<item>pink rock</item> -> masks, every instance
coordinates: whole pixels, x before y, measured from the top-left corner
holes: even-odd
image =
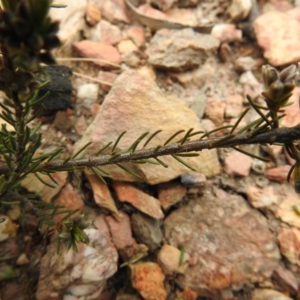
[[[101,59],[109,62],[117,64],[121,63],[122,60],[120,55],[117,49],[114,47],[110,45],[98,42],[95,42],[87,40],[84,40],[79,42],[75,42],[73,45],[74,48],[81,56],[89,58]],[[107,65],[104,63],[95,61],[94,63],[100,65],[100,66]]]
[[[85,18],[87,23],[91,26],[93,26],[100,21],[101,17],[101,13],[99,9],[93,2],[89,2],[86,7]]]
[[[103,19],[100,23],[100,33],[101,35],[100,42],[105,44],[114,45],[121,41],[122,37],[122,35],[121,31],[118,26],[112,24],[104,20]]]
[[[104,91],[108,92],[111,88],[114,82],[118,76],[117,74],[110,72],[100,70],[102,71],[99,71],[97,78],[104,83],[100,84]]]
[[[275,168],[270,169],[265,172],[265,177],[270,180],[272,181],[281,182],[286,182],[288,173],[291,167],[290,165],[283,165]]]
[[[182,200],[186,193],[186,187],[185,187],[180,183],[175,181],[171,181],[169,182],[160,184],[158,187],[158,197],[162,206],[164,210],[166,210],[175,204]]]
[[[231,118],[237,117],[240,116],[243,110],[243,97],[239,94],[235,94],[233,95],[229,95],[226,102],[225,116]]]
[[[87,124],[86,119],[84,115],[80,115],[82,116],[78,117],[74,125],[74,127],[76,131],[76,133],[80,136],[82,136],[84,133],[87,127]]]
[[[118,250],[123,250],[127,247],[129,247],[135,244],[136,243],[132,235],[130,220],[129,216],[125,213],[120,211],[119,216],[119,221],[118,221],[114,218],[110,216],[105,217],[105,219],[108,224],[112,238],[113,242],[115,246]]]
[[[132,25],[127,31],[127,33],[130,39],[135,43],[137,47],[140,47],[144,45],[145,43],[145,36],[143,27],[135,25]]]
[[[166,15],[160,11],[151,7],[148,3],[147,3],[138,7],[138,11],[142,14],[155,19],[167,19]]]
[[[164,286],[164,282],[165,276],[162,271],[160,267],[156,264],[152,262],[143,262],[129,265],[131,273],[131,279],[133,287],[136,289],[145,300],[165,300],[167,297],[167,292]]]
[[[246,18],[248,15],[252,6],[251,0],[233,0],[228,8],[227,12],[231,19],[235,21],[240,21]]]
[[[131,185],[127,183],[114,181],[113,186],[117,194],[118,198],[121,202],[127,202],[129,203],[142,212],[156,219],[160,219],[164,217],[164,215],[161,209],[159,201],[155,198],[145,193]]]
[[[252,206],[256,208],[271,207],[278,204],[279,200],[278,193],[274,190],[273,186],[268,186],[262,189],[258,188],[254,186],[249,186],[247,189],[247,195],[248,199]]]
[[[276,282],[283,290],[284,291],[288,292],[293,295],[294,295],[297,293],[298,289],[298,283],[296,278],[294,274],[290,271],[281,267],[280,267],[276,269],[273,274],[273,278]]]
[[[299,46],[300,27],[300,23],[293,15],[293,13],[290,14],[287,12],[270,11],[258,17],[253,24],[254,30],[258,44],[264,51],[264,56],[269,62],[271,64],[275,66],[287,65],[300,60]]]
[[[300,266],[300,258],[299,260],[300,254],[300,231],[298,228],[292,227],[294,228],[285,228],[281,229],[280,234],[279,232],[278,239],[281,253],[292,263],[297,265]]]
[[[211,33],[214,37],[218,38],[222,43],[224,42],[229,43],[239,41],[241,41],[242,37],[242,31],[238,29],[236,29],[236,26],[232,24],[218,24],[214,26]]]
[[[160,10],[165,11],[172,7],[173,3],[174,5],[175,0],[152,0],[151,3],[155,4]]]
[[[225,157],[224,164],[225,172],[229,175],[234,176],[236,175],[245,177],[249,175],[252,163],[252,158],[244,154],[237,151],[232,151],[229,155]]]
[[[298,86],[294,88],[292,95],[289,100],[290,103],[292,103],[292,105],[288,106],[283,109],[286,115],[283,119],[281,125],[287,127],[291,127],[295,126],[300,123],[299,103],[300,91],[300,86],[299,88]]]
[[[252,300],[291,300],[293,299],[280,292],[272,289],[255,289],[252,293]]]
[[[223,124],[224,120],[224,115],[225,111],[226,103],[217,101],[215,101],[211,98],[209,98],[205,110],[205,116],[209,119],[217,126],[219,126]]]
[[[126,10],[125,1],[123,0],[111,0],[109,1],[100,1],[100,7],[102,14],[106,19],[112,23],[122,22],[129,23],[129,20],[126,14]]]

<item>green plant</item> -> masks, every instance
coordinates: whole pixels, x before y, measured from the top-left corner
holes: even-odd
[[[0,210],[5,211],[12,205],[20,205],[23,209],[23,215],[26,219],[25,211],[29,208],[40,218],[40,225],[46,224],[47,228],[45,235],[53,231],[57,231],[58,251],[61,243],[65,245],[67,249],[77,249],[77,243],[88,243],[88,238],[83,230],[92,225],[86,215],[73,216],[78,210],[66,210],[62,207],[36,200],[35,195],[23,195],[20,190],[20,183],[28,174],[33,173],[42,183],[52,186],[41,178],[41,174],[46,175],[56,184],[52,174],[58,171],[71,171],[76,176],[75,170],[89,167],[100,180],[105,183],[105,176],[109,175],[100,167],[109,164],[113,164],[133,175],[138,176],[131,170],[123,166],[121,162],[146,163],[155,164],[167,167],[160,157],[166,155],[170,155],[188,168],[194,169],[184,161],[185,157],[198,155],[197,151],[214,148],[229,147],[256,158],[264,159],[243,151],[239,146],[246,144],[281,143],[296,161],[295,165],[291,169],[288,180],[292,173],[296,190],[300,192],[300,155],[294,141],[300,138],[300,125],[290,128],[280,128],[280,122],[284,116],[282,108],[289,105],[288,101],[294,88],[298,82],[299,76],[297,67],[293,65],[280,72],[270,66],[264,66],[262,71],[265,86],[265,90],[262,94],[267,106],[261,106],[256,103],[248,96],[248,101],[258,114],[257,119],[240,129],[236,129],[248,110],[243,113],[234,125],[224,126],[207,133],[195,132],[191,129],[178,131],[168,138],[163,145],[158,145],[153,148],[147,148],[148,143],[160,132],[151,133],[147,132],[138,137],[134,143],[121,151],[114,151],[125,132],[121,133],[118,139],[99,150],[95,157],[87,159],[80,157],[89,144],[86,145],[71,157],[63,160],[59,159],[62,149],[58,149],[49,153],[38,155],[37,151],[41,144],[41,136],[39,130],[41,124],[35,122],[43,107],[35,111],[34,107],[44,99],[39,96],[39,89],[48,82],[39,82],[37,74],[44,72],[42,63],[47,64],[56,62],[51,54],[51,50],[60,44],[57,34],[59,24],[50,20],[48,14],[51,4],[49,0],[2,0],[1,4],[0,19],[0,40],[1,50],[0,79],[0,90],[5,93],[5,100],[0,105],[2,109],[0,117],[13,127],[13,131],[9,131],[4,123],[0,129]],[[220,138],[212,135],[220,130],[229,132]],[[58,222],[53,219],[56,214],[64,214],[62,221]],[[111,153],[107,155],[101,155],[105,149],[111,149]]]

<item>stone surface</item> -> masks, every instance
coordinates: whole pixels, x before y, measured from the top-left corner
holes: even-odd
[[[300,266],[300,231],[298,228],[292,227],[294,228],[285,228],[281,229],[280,234],[279,232],[278,239],[281,253],[292,263],[297,265]]]
[[[120,212],[119,215],[119,219],[118,221],[114,218],[110,216],[106,216],[105,219],[108,225],[112,238],[112,240],[117,250],[123,250],[127,247],[133,246],[136,242],[132,235],[131,227],[130,222],[130,217],[124,212]]]
[[[88,25],[93,26],[98,23],[101,19],[101,13],[98,7],[93,2],[89,2],[86,7],[85,16],[86,21]]]
[[[185,272],[177,277],[177,283],[182,287],[188,287],[194,290],[200,295],[212,297],[220,299],[220,290],[230,287],[234,284],[242,282],[260,282],[270,277],[273,271],[277,267],[280,256],[274,237],[267,228],[267,220],[255,210],[250,208],[242,197],[230,195],[222,191],[222,196],[214,196],[210,193],[205,193],[203,197],[195,199],[172,213],[168,216],[164,224],[166,243],[178,248],[183,245],[190,256],[189,265]]]
[[[281,267],[280,267],[274,271],[273,276],[272,276],[275,281],[282,290],[291,294],[291,295],[295,295],[298,291],[298,283],[296,278],[294,274],[290,271]]]
[[[176,0],[151,0],[151,3],[156,5],[159,9],[163,11],[167,11],[168,9],[172,7],[172,6]]]
[[[164,217],[163,213],[161,209],[159,201],[155,198],[147,194],[128,183],[124,182],[119,182],[113,181],[113,187],[120,202],[127,202],[129,203],[142,212],[156,219],[160,219]]]
[[[36,296],[37,300],[44,300],[59,299],[63,297],[88,297],[85,299],[98,299],[99,296],[105,285],[105,279],[113,275],[117,269],[117,265],[118,255],[116,250],[110,242],[110,238],[109,231],[103,217],[98,215],[93,223],[97,229],[86,229],[85,231],[90,240],[89,245],[81,244],[78,247],[78,254],[72,250],[66,251],[61,250],[57,256],[56,251],[56,241],[54,240],[48,248],[46,253],[43,257],[41,263],[41,272],[38,284]]]
[[[256,65],[256,61],[250,56],[245,56],[243,57],[238,57],[234,62],[234,66],[237,71],[243,73],[243,72],[252,71],[252,70],[255,66]]]
[[[158,262],[162,269],[165,274],[172,274],[178,271],[180,267],[180,261],[181,251],[177,248],[173,246],[166,244],[165,243],[159,251],[157,258]],[[189,256],[186,252],[183,257],[183,259],[182,263],[184,263],[188,261],[189,260]]]
[[[248,186],[247,191],[247,196],[249,201],[253,207],[258,208],[262,208],[276,206],[279,204],[279,200],[278,193],[274,190],[273,186],[268,186],[264,188],[258,188],[254,186]]]
[[[98,206],[108,210],[108,211],[112,213],[114,217],[118,219],[119,217],[119,213],[114,201],[109,190],[108,186],[100,181],[96,175],[92,174],[86,174],[86,176],[92,188],[94,200],[95,202]]]
[[[281,182],[281,183],[286,182],[288,173],[291,167],[290,165],[282,165],[275,168],[272,168],[266,171],[265,173],[265,177],[270,180],[272,181]]]
[[[271,11],[258,17],[253,23],[253,27],[258,44],[264,50],[264,56],[271,65],[278,66],[284,65],[300,61],[299,44],[298,36],[300,35],[300,20],[294,17],[293,9],[287,12]],[[295,8],[295,10],[299,10],[299,8]]]
[[[205,175],[200,173],[194,172],[188,172],[190,173],[182,174],[181,177],[181,183],[186,187],[203,187],[205,184],[207,180]]]
[[[255,289],[252,294],[252,300],[291,300],[293,299],[277,291],[270,289]]]
[[[231,151],[229,155],[225,157],[224,164],[225,171],[228,175],[235,176],[241,176],[245,177],[249,175],[252,163],[252,158],[244,154],[237,151]]]
[[[152,262],[144,262],[142,263],[138,263],[130,265],[131,277],[131,281],[133,286],[140,294],[145,300],[164,300],[167,298],[167,294],[166,290],[164,286],[164,280],[165,276],[162,271],[160,267],[156,264]]]
[[[104,60],[108,62],[118,64],[122,62],[121,56],[116,48],[110,45],[99,42],[97,42],[86,40],[81,40],[83,41],[73,43],[74,48],[82,57],[98,59]],[[95,60],[94,63],[101,66],[105,66],[106,64],[104,62],[100,62]]]
[[[160,247],[162,243],[163,237],[163,235],[161,229],[161,222],[146,215],[139,213],[133,213],[131,216],[131,224],[134,235],[138,242],[144,244],[148,247],[150,251],[153,251]]]
[[[173,71],[182,71],[196,67],[203,63],[208,57],[216,53],[219,43],[218,39],[210,35],[202,34],[194,32],[192,29],[188,28],[179,30],[163,29],[158,30],[151,40],[146,52],[149,58],[149,63],[156,67],[167,69]]]
[[[88,142],[92,141],[92,145],[88,147],[88,154],[92,155],[108,143],[116,140],[121,133],[125,130],[127,131],[118,144],[116,152],[129,146],[142,134],[148,131],[153,132],[159,129],[163,130],[146,147],[154,147],[160,144],[164,144],[166,140],[178,130],[185,129],[194,128],[194,131],[202,130],[197,117],[181,100],[170,99],[164,95],[154,82],[133,70],[129,70],[124,72],[118,77],[100,109],[98,114],[83,136],[74,147],[74,152],[82,147]],[[168,165],[168,169],[160,166],[148,164],[134,164],[130,163],[122,164],[141,176],[142,180],[150,184],[156,184],[169,181],[187,172],[187,168],[169,156],[166,156],[161,159]],[[218,159],[215,150],[203,150],[198,157],[193,157],[185,158],[185,161],[192,166],[196,170],[208,177],[218,174],[220,170]],[[136,181],[140,179],[129,174],[116,166],[106,166],[102,168],[107,171],[114,180]],[[109,153],[111,149],[107,149],[105,153]],[[178,140],[179,138],[184,135],[179,135]]]
[[[187,189],[180,182],[176,181],[169,181],[171,182],[162,183],[158,185],[158,198],[164,210],[168,210],[169,208],[182,200],[186,194]]]
[[[98,30],[100,33],[100,37],[99,42],[106,44],[113,45],[114,45],[120,42],[122,38],[122,34],[120,28],[117,26],[110,23],[105,20],[102,20],[100,21]]]
[[[129,28],[127,31],[128,36],[135,44],[138,47],[144,46],[145,42],[145,36],[143,27],[135,25],[134,25],[130,27]]]
[[[225,42],[228,43],[241,41],[242,37],[242,31],[238,29],[236,29],[236,26],[232,24],[216,24],[213,28],[211,34],[213,36],[219,39],[221,43]]]
[[[231,118],[235,118],[240,116],[243,110],[243,97],[239,94],[235,94],[233,95],[229,95],[226,102],[225,115],[225,117]]]
[[[118,76],[117,74],[110,72],[100,70],[97,76],[97,78],[102,82],[101,86],[104,91],[108,92],[111,88],[114,82]]]
[[[252,4],[251,0],[233,0],[227,11],[228,14],[233,21],[240,21],[246,18],[248,15],[252,6]]]
[[[299,104],[300,91],[300,87],[296,86],[294,89],[290,98],[289,101],[289,102],[293,104],[284,108],[284,112],[286,115],[286,116],[282,121],[282,126],[291,127],[295,126],[300,123]]]
[[[68,172],[64,171],[60,172],[56,172],[51,174],[54,179],[54,180],[58,183],[54,185],[53,181],[49,178],[49,176],[42,174],[39,173],[39,175],[42,179],[44,181],[51,185],[52,185],[56,186],[54,188],[49,186],[47,186],[38,179],[35,175],[31,173],[26,176],[25,179],[22,180],[21,185],[22,187],[27,189],[30,192],[37,193],[35,194],[39,195],[44,202],[51,202],[52,198],[59,193],[62,187],[66,184],[68,175]]]
[[[112,23],[122,22],[129,23],[129,20],[126,14],[125,0],[113,0],[107,1],[103,0],[105,1],[99,1],[99,6],[102,14],[105,18],[106,19]]]

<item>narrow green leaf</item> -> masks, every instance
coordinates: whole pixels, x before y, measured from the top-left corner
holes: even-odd
[[[52,188],[55,188],[56,186],[49,183],[43,180],[38,174],[39,173],[33,173],[37,178],[39,180],[45,185]]]
[[[230,128],[234,127],[231,125],[227,125],[219,127],[218,127],[213,130],[210,131],[201,136],[200,139],[201,140],[205,137],[210,136],[208,135],[212,135],[211,134],[224,129]]]
[[[143,146],[144,149],[148,144],[156,135],[162,131],[163,130],[158,130],[156,131],[148,138]]]
[[[133,144],[128,148],[128,152],[130,151],[132,153],[135,151],[138,145],[142,140],[145,137],[150,133],[148,132],[143,133],[134,143],[133,141]]]
[[[185,131],[186,130],[180,130],[176,132],[172,135],[172,136],[168,138],[164,144],[165,147],[167,144],[170,144],[168,143],[176,137],[176,136]]]
[[[39,129],[41,128],[42,124],[41,122],[38,122],[37,125],[30,130],[30,137],[34,136]],[[25,127],[28,128],[28,126]]]
[[[235,134],[230,134],[226,136],[222,138],[221,138],[218,140],[214,142],[209,144],[209,149],[222,146],[224,142],[226,142],[236,136]]]
[[[136,177],[141,178],[142,178],[141,176],[132,171],[126,167],[125,167],[122,165],[118,163],[116,163],[116,165],[128,173]]]
[[[233,126],[230,132],[230,134],[233,134],[234,131],[237,127],[246,114],[250,109],[251,108],[247,108],[241,115]]]
[[[123,131],[118,137],[114,144],[112,148],[112,152],[110,153],[114,153],[114,152],[120,140],[126,132],[127,131]]]
[[[107,182],[105,180],[99,173],[96,169],[97,168],[91,167],[91,169],[92,171],[99,180],[106,185],[107,185]]]
[[[194,128],[190,128],[186,133],[183,138],[179,141],[182,146],[186,141],[187,141],[190,136],[190,135],[192,132]]]
[[[154,150],[152,153],[154,155],[156,155],[159,149],[163,147],[160,145],[158,145]]]
[[[140,160],[131,160],[132,163],[142,163],[140,164],[148,163],[156,165],[160,165],[161,164],[156,161],[149,159],[142,159]]]
[[[98,151],[95,155],[96,156],[100,155],[100,154],[112,144],[112,142],[110,142],[107,144]]]
[[[92,144],[92,142],[88,142],[88,143],[78,150],[72,157],[72,159],[74,159],[81,153],[90,145]]]
[[[173,159],[174,158],[182,164],[193,171],[197,171],[193,168],[179,157],[176,155],[172,155]]]
[[[48,162],[50,162],[58,158],[63,150],[63,148],[61,148],[54,151],[54,152],[50,154],[50,156],[48,160]]]
[[[107,159],[107,162],[113,162],[114,161],[121,156],[122,153],[117,153],[111,156],[111,157]]]
[[[271,161],[270,160],[253,154],[241,149],[234,146],[232,148],[239,152],[243,153],[244,154],[253,158],[255,158],[262,161],[267,162]]]
[[[290,178],[296,166],[296,164],[294,164],[290,169],[287,175],[287,182],[291,181],[290,180]]]
[[[109,176],[110,174],[107,172],[103,170],[103,169],[98,166],[94,168],[96,168],[96,169],[104,174]]]
[[[159,164],[166,168],[168,168],[168,165],[158,158],[156,156],[155,158]]]
[[[185,157],[196,157],[200,155],[199,153],[177,153],[176,156]]]

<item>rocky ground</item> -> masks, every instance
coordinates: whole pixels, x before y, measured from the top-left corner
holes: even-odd
[[[202,151],[199,157],[191,157],[185,160],[198,171],[194,173],[170,157],[161,158],[169,168],[155,165],[127,165],[142,177],[141,181],[118,167],[105,167],[107,186],[87,170],[78,174],[82,180],[79,189],[77,179],[66,172],[55,174],[58,184],[55,189],[44,186],[34,178],[28,178],[23,184],[24,188],[39,195],[44,200],[89,213],[97,229],[86,229],[91,244],[80,245],[78,253],[61,251],[57,256],[55,238],[44,240],[37,229],[38,219],[29,213],[23,226],[18,227],[17,222],[20,213],[17,207],[10,212],[4,233],[1,227],[0,260],[0,299],[75,300],[91,299],[104,300],[116,299],[175,300],[212,299],[277,300],[300,299],[300,218],[294,208],[300,201],[292,186],[286,183],[286,176],[293,162],[280,146],[256,145],[244,149],[270,160],[263,162],[230,149]],[[123,130],[127,131],[118,146],[120,150],[131,145],[143,132],[163,130],[148,146],[160,145],[171,135],[179,129],[211,130],[219,126],[233,124],[248,105],[245,97],[248,93],[259,102],[262,89],[261,66],[267,63],[280,68],[300,60],[300,3],[283,0],[260,1],[242,0],[223,1],[207,0],[149,0],[145,1],[115,0],[64,0],[67,8],[51,10],[52,17],[61,20],[60,37],[64,45],[55,53],[59,64],[72,68],[72,98],[57,111],[42,117],[43,153],[62,146],[66,157],[88,142],[93,142],[85,155],[91,156],[107,143],[115,140]],[[287,107],[283,126],[294,126],[300,122],[298,103],[300,88],[296,87],[293,95],[294,105]],[[242,122],[241,127],[257,117],[251,109]]]

